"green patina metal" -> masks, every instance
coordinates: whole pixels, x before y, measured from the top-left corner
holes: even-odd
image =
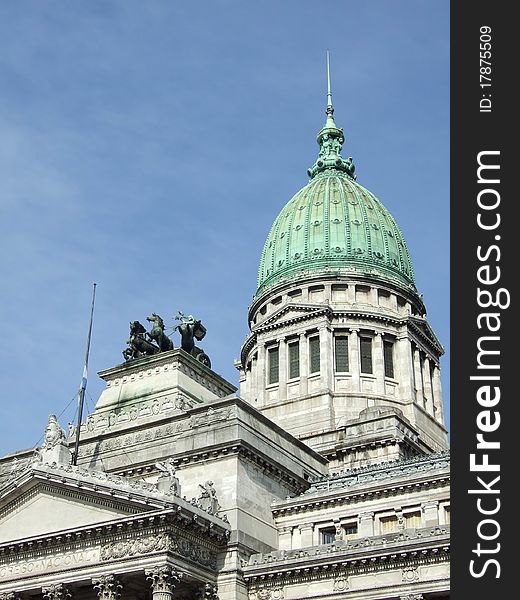
[[[334,123],[329,70],[328,68],[328,85],[327,120],[317,137],[320,150],[317,161],[308,171],[310,182],[294,196],[282,210],[272,226],[263,250],[259,268],[257,298],[274,285],[306,275],[320,273],[343,275],[354,274],[370,275],[391,280],[408,290],[416,293],[412,263],[404,238],[391,214],[373,194],[355,181],[353,158],[343,159],[341,153],[344,137],[343,131]]]

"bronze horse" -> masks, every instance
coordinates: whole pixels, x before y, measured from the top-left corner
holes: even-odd
[[[151,330],[148,334],[149,338],[157,343],[159,347],[161,352],[172,350],[174,346],[172,341],[164,332],[165,327],[164,322],[160,316],[155,313],[153,313],[145,319],[150,322],[154,324]]]

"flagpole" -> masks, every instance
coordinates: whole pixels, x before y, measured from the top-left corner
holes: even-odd
[[[93,286],[92,304],[91,306],[90,321],[88,333],[86,350],[85,361],[82,380],[78,396],[79,403],[77,424],[76,429],[76,437],[74,451],[72,457],[72,464],[76,466],[78,456],[81,426],[85,394],[87,382],[89,356],[92,330],[94,310],[96,287],[96,282]]]

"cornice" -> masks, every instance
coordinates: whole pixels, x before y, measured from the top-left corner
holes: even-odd
[[[322,509],[328,506],[344,504],[372,497],[383,497],[402,493],[407,490],[422,488],[430,488],[448,485],[450,480],[449,461],[449,453],[440,453],[432,457],[424,456],[406,460],[394,461],[373,466],[337,473],[313,482],[308,490],[300,496],[273,503],[271,508],[274,516],[295,512]]]
[[[287,583],[321,578],[341,569],[347,569],[352,574],[394,568],[398,566],[409,568],[425,562],[437,562],[449,559],[450,543],[450,527],[444,526],[386,535],[299,549],[252,555],[247,564],[243,565],[244,577],[249,586],[259,583],[285,580]]]
[[[146,513],[142,513],[95,524],[62,530],[57,532],[0,543],[0,559],[22,554],[38,553],[47,548],[56,548],[62,546],[70,547],[84,541],[103,540],[115,535],[121,536],[128,532],[135,538],[139,533],[154,528],[170,526],[175,526],[181,529],[188,537],[193,536],[198,540],[216,548],[226,544],[229,536],[230,528],[229,524],[217,525],[213,522],[205,521],[192,513],[177,507]]]

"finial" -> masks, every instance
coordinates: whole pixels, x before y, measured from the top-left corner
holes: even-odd
[[[327,65],[327,113],[330,107],[331,111],[333,113],[332,98],[331,88],[330,69],[330,54],[329,50],[326,51]]]
[[[345,140],[343,130],[336,126],[333,116],[334,111],[332,100],[330,69],[330,51],[326,50],[327,76],[327,101],[326,114],[327,116],[325,124],[318,134],[317,140],[320,147],[320,150],[318,158],[314,165],[308,170],[308,174],[311,179],[319,173],[332,170],[337,173],[344,173],[353,179],[357,179],[354,173],[355,169],[351,156],[346,160],[342,158],[341,153],[342,146]]]
[[[331,84],[330,71],[330,53],[328,49],[326,52],[327,74],[327,104],[326,111],[327,119],[325,127],[336,127],[333,117],[334,110],[332,102]]]

